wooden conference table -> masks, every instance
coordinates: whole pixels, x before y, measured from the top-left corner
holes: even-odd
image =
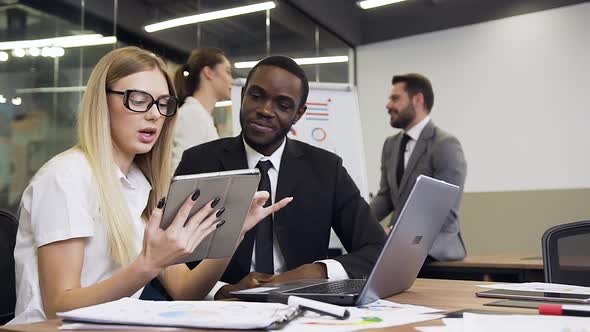
[[[530,309],[507,308],[501,307],[486,307],[482,305],[496,300],[490,299],[479,298],[475,296],[476,292],[483,289],[475,286],[484,283],[480,281],[443,280],[437,279],[417,279],[411,289],[407,291],[387,299],[396,302],[427,306],[443,310],[449,312],[466,309],[474,309],[492,311],[499,311],[515,313],[534,313],[534,310]],[[0,330],[19,331],[30,332],[34,331],[43,332],[57,332],[61,321],[56,319],[45,322],[29,324],[0,327]],[[395,332],[416,331],[412,326],[419,326],[442,325],[441,320],[433,321],[388,328],[365,331],[379,331],[383,332],[388,331]],[[162,331],[188,331],[193,332],[207,330],[189,329],[177,329],[161,328]],[[127,329],[126,332],[137,331],[142,331],[142,329],[134,330]],[[150,328],[150,331],[159,331],[155,328]]]
[[[493,281],[502,282],[519,282],[544,281],[543,262],[542,257],[531,257],[531,255],[516,255],[495,255],[479,256],[469,255],[464,259],[459,261],[437,262],[432,262],[423,267],[420,277],[429,278],[471,280]]]

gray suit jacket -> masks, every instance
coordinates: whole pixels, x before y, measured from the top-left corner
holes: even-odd
[[[396,165],[397,165],[402,132],[387,138],[383,147],[381,165],[381,179],[379,192],[372,200],[370,206],[378,220],[385,218],[390,212],[394,212],[390,225],[395,223],[399,210],[403,207],[418,176],[422,174],[454,184],[463,188],[466,175],[466,163],[460,142],[453,136],[439,128],[430,120],[421,133],[408,162],[399,186],[396,180]],[[429,253],[435,260],[456,260],[464,258],[466,252],[460,233],[458,214],[462,193],[447,218]]]

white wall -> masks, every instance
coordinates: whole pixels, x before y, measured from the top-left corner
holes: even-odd
[[[468,164],[466,191],[479,192],[590,187],[590,6],[590,2],[546,11],[363,46],[357,51],[357,65],[359,97],[369,185],[369,190],[374,193],[378,189],[381,148],[385,137],[395,133],[384,107],[393,75],[410,72],[419,72],[430,78],[434,86],[435,100],[432,116],[435,122],[444,129],[456,135],[463,144]]]

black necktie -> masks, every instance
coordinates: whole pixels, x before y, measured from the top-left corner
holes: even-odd
[[[270,274],[274,274],[273,257],[273,218],[271,214],[258,223],[256,227],[255,256],[255,271]],[[273,166],[271,161],[259,161],[256,167],[261,171],[261,177],[258,189],[260,191],[266,191],[271,194],[271,186],[270,179],[268,175],[268,170]],[[264,206],[268,206],[272,204],[270,196]]]
[[[401,142],[398,156],[398,160],[396,172],[396,177],[398,186],[400,185],[402,177],[404,172],[405,166],[405,155],[407,144],[411,138],[410,136],[404,133]]]

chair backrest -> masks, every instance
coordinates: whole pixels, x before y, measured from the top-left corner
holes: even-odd
[[[18,223],[14,215],[7,211],[0,209],[0,324],[4,324],[9,321],[14,317],[14,310],[16,301],[15,284],[15,276],[14,249],[16,238]]]
[[[590,220],[554,226],[543,233],[542,244],[545,281],[551,283],[558,283],[585,286],[590,286]]]

